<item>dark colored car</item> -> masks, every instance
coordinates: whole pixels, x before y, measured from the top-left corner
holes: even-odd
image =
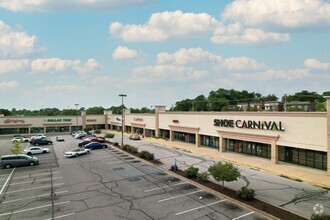
[[[107,145],[102,143],[92,142],[90,143],[84,146],[86,147],[83,148],[90,149],[102,149],[107,148]]]
[[[42,137],[44,138],[33,139],[31,142],[31,144],[39,146],[37,145],[47,145],[47,144],[49,145],[53,143],[49,138],[46,138]]]
[[[89,140],[92,142],[105,143],[105,139],[97,138],[93,138]]]
[[[27,166],[33,166],[39,163],[39,159],[37,157],[33,157],[23,154],[18,154],[16,155],[5,155],[0,158],[0,166],[7,169],[12,167]]]
[[[82,147],[92,142],[90,141],[83,141],[79,143],[78,146]]]

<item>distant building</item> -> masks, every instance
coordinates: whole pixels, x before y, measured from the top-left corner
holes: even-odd
[[[263,109],[266,111],[281,111],[283,110],[282,105],[280,102],[265,102]]]
[[[289,109],[300,109],[302,111],[315,111],[315,104],[308,101],[292,101],[294,102],[289,102],[285,103],[286,106],[286,110],[289,111],[291,110]]]

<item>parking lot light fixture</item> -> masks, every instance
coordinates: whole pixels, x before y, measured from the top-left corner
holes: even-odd
[[[122,118],[121,119],[122,123],[122,127],[121,131],[122,135],[121,140],[121,145],[123,148],[123,139],[124,125],[124,110],[123,105],[124,107],[123,102],[123,98],[128,96],[125,94],[121,94],[119,95],[122,99]]]
[[[77,109],[79,105],[80,104],[75,104],[76,108],[76,129],[75,129],[77,132],[78,128],[78,117],[77,110],[79,109]]]

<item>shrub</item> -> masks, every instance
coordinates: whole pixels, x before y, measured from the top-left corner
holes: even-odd
[[[114,138],[115,134],[110,133],[106,133],[108,134],[105,134],[105,138]]]
[[[141,151],[139,154],[140,157],[147,160],[152,160],[154,158],[153,154],[147,151]]]
[[[101,134],[101,130],[98,129],[94,131],[94,133],[99,134]]]
[[[138,148],[131,146],[130,146],[128,150],[128,152],[132,153],[133,154],[138,153]]]
[[[330,215],[326,214],[314,214],[311,216],[311,220],[330,220]]]
[[[254,189],[250,189],[246,187],[242,187],[241,189],[236,192],[238,193],[236,193],[238,197],[244,200],[252,200],[254,198],[255,194],[255,193]]]
[[[88,133],[89,132],[92,130],[93,130],[93,128],[89,126],[88,126],[84,128],[84,131]]]
[[[187,177],[190,178],[197,178],[197,174],[199,170],[199,168],[196,168],[192,166],[188,168],[185,172]]]
[[[119,146],[119,143],[117,142],[116,141],[113,145],[117,147]]]
[[[125,145],[121,148],[125,151],[128,151],[129,145]]]
[[[201,181],[202,182],[208,182],[208,178],[209,174],[208,172],[203,172],[201,173],[197,173],[197,179]]]

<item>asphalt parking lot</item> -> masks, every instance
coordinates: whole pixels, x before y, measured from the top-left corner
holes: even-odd
[[[89,155],[85,155],[75,158],[67,158],[63,156],[65,151],[76,147],[79,141],[67,135],[64,142],[55,142],[50,146],[52,153],[39,155],[41,165],[4,170],[0,170],[0,189],[4,184],[12,172],[12,179],[0,197],[3,197],[0,207],[0,219],[127,219],[232,219],[264,219],[266,218],[227,200],[204,191],[190,184],[165,173],[161,169],[133,157],[113,147],[107,149],[93,150]],[[2,138],[0,142],[6,141]]]

